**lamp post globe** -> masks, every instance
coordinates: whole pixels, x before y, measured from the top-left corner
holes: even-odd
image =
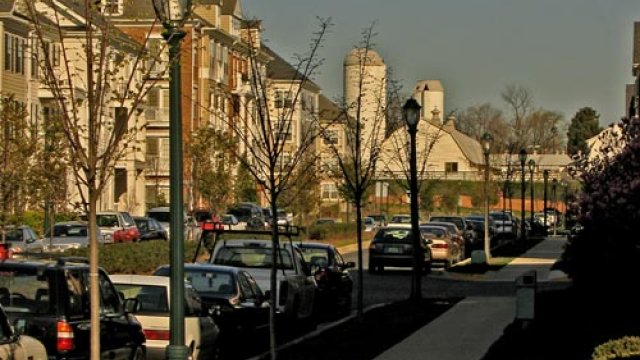
[[[484,192],[483,196],[484,214],[484,219],[483,240],[485,259],[486,263],[488,264],[491,257],[490,247],[489,226],[489,207],[488,192],[489,170],[489,158],[491,151],[491,147],[493,140],[491,133],[485,132],[481,139],[484,157],[484,182],[483,186]]]
[[[162,35],[168,44],[170,65],[169,78],[169,131],[170,147],[169,151],[170,187],[170,225],[171,233],[170,256],[170,333],[169,344],[166,349],[166,358],[170,360],[186,360],[188,356],[188,349],[185,345],[184,312],[185,293],[184,286],[184,232],[183,175],[182,130],[181,120],[182,116],[181,105],[182,101],[181,90],[180,44],[185,35],[181,27],[186,20],[191,9],[191,0],[152,0],[152,4],[157,17],[164,27]]]
[[[521,167],[521,216],[520,233],[520,237],[521,241],[525,241],[525,166],[527,158],[527,153],[525,149],[521,149],[518,155]]]
[[[409,165],[410,177],[410,198],[411,226],[413,253],[413,264],[411,294],[411,298],[416,301],[420,300],[422,296],[421,283],[421,275],[424,264],[424,254],[422,250],[423,245],[421,241],[421,235],[419,230],[418,219],[419,215],[418,204],[417,166],[416,139],[417,128],[421,106],[414,98],[409,98],[402,108],[402,113],[403,119],[407,125],[407,129],[410,136],[410,161]]]

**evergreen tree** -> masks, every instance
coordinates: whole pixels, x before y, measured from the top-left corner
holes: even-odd
[[[599,114],[593,109],[589,107],[585,107],[580,109],[572,119],[567,134],[567,153],[570,155],[574,155],[580,152],[587,153],[589,149],[587,145],[586,140],[600,133],[602,129],[599,124]]]

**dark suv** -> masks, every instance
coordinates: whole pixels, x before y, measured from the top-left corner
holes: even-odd
[[[47,261],[7,260],[0,263],[0,302],[12,323],[27,335],[37,338],[44,344],[50,359],[89,359],[90,351],[89,264],[82,262],[72,262],[72,258],[60,258],[57,262]],[[135,303],[128,301],[123,303],[105,271],[99,269],[100,297],[100,338],[101,358],[129,360],[144,359],[146,351],[144,334],[138,321],[125,308],[135,309]]]

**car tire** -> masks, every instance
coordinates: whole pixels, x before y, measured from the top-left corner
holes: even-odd
[[[141,347],[137,347],[133,350],[131,359],[134,360],[145,360],[146,358],[146,356],[143,348]]]

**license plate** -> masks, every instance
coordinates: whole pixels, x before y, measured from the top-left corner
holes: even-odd
[[[391,253],[396,254],[402,253],[401,252],[400,248],[394,247],[389,247],[385,249],[387,253]]]

